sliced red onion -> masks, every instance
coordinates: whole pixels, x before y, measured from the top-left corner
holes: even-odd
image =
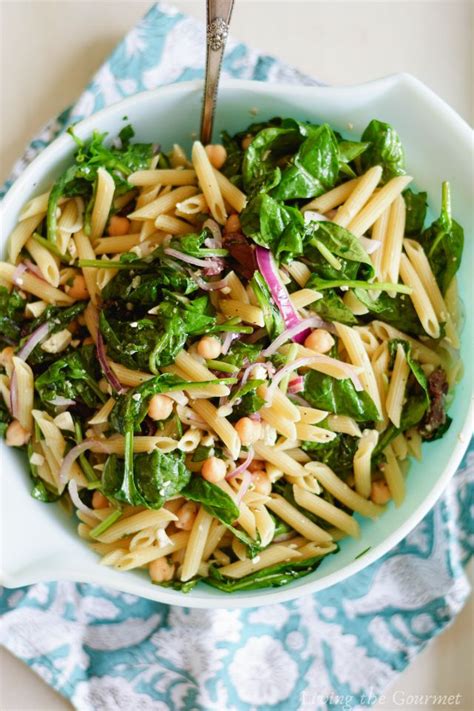
[[[313,328],[324,328],[328,329],[331,325],[322,320],[319,316],[313,316],[300,321],[291,327],[287,329],[271,343],[269,347],[262,351],[262,355],[268,357],[272,355],[287,341],[291,339],[298,340],[294,337],[302,333],[309,334]]]
[[[252,421],[260,422],[262,418],[259,412],[255,412],[249,415],[249,419],[254,420]]]
[[[76,401],[72,399],[67,398],[60,396],[58,396],[48,401],[50,404],[56,407],[65,407],[74,406],[76,403]]]
[[[196,282],[201,289],[207,291],[219,290],[225,288],[227,285],[227,280],[226,278],[216,281],[212,282],[208,282],[203,279],[199,274],[193,272],[193,277]]]
[[[10,382],[10,410],[12,415],[16,420],[18,417],[18,409],[19,411],[18,402],[18,395],[17,380],[16,371],[14,367],[11,377]]]
[[[296,394],[304,390],[304,380],[303,376],[297,376],[289,382],[288,387],[288,393],[292,394]]]
[[[20,284],[18,281],[23,273],[27,270],[27,266],[23,263],[18,264],[18,265],[13,273],[12,278],[13,283],[17,286],[21,286],[22,283],[20,279]]]
[[[63,460],[60,469],[58,477],[60,483],[64,485],[67,483],[69,474],[72,466],[76,459],[84,452],[93,447],[98,447],[98,450],[108,454],[111,448],[107,446],[107,443],[100,440],[85,440],[72,448]]]
[[[235,339],[239,338],[239,334],[238,334],[231,332],[227,332],[223,340],[221,351],[222,356],[227,354],[232,343]]]
[[[361,245],[369,255],[373,253],[378,250],[381,246],[381,241],[364,237],[364,236],[359,237],[359,241]]]
[[[207,268],[213,268],[213,259],[202,259],[196,258],[174,249],[170,248],[164,249],[164,253],[170,256],[180,260],[198,267]]]
[[[258,267],[270,290],[273,299],[279,309],[286,326],[288,330],[300,322],[298,314],[292,304],[287,290],[282,283],[271,251],[257,245],[255,252]],[[299,343],[303,343],[305,339],[309,334],[309,330],[297,331],[293,339]]]
[[[304,212],[304,217],[305,223],[307,223],[317,221],[328,221],[328,218],[322,214],[316,211],[310,210],[308,210]]]
[[[45,323],[34,330],[18,353],[17,356],[23,360],[26,361],[30,355],[37,345],[41,343],[48,336],[51,326],[49,323]]]
[[[301,406],[310,408],[312,407],[310,403],[300,396],[298,394],[290,393],[291,395],[291,400],[295,402]]]
[[[97,354],[100,365],[105,377],[114,390],[119,394],[122,394],[126,392],[126,388],[122,386],[115,374],[109,365],[107,360],[103,338],[101,332],[98,330],[97,339]]]
[[[71,479],[68,484],[68,492],[70,496],[72,502],[77,509],[88,515],[98,518],[98,517],[94,509],[89,508],[88,506],[83,503],[79,496],[77,483],[75,479]]]
[[[220,274],[224,270],[226,265],[224,258],[220,257],[213,257],[210,261],[211,265],[205,268],[203,272],[204,276],[214,276]]]
[[[226,476],[226,480],[231,480],[239,474],[245,471],[250,464],[253,460],[254,456],[254,452],[253,448],[249,448],[246,458],[243,462]]]
[[[215,248],[222,248],[222,235],[221,230],[217,222],[211,219],[207,219],[203,224],[203,229],[208,229],[211,233],[215,244],[214,245]]]
[[[36,276],[43,281],[47,281],[44,277],[44,276],[39,267],[29,260],[25,258],[25,264],[28,270]]]
[[[251,473],[247,470],[245,470],[242,476],[242,480],[236,496],[236,503],[239,505],[252,482],[252,477]]]

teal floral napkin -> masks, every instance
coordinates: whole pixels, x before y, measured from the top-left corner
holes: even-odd
[[[369,706],[426,645],[451,623],[471,592],[463,568],[474,549],[469,513],[474,491],[474,449],[472,445],[441,501],[407,538],[377,563],[329,590],[288,603],[246,610],[194,610],[168,606],[96,586],[66,582],[39,584],[15,590],[3,589],[0,595],[0,641],[81,711],[241,711],[354,710]],[[202,76],[204,29],[199,22],[159,3],[121,42],[75,104],[45,127],[20,159],[3,191],[31,160],[68,125],[125,96],[161,85]],[[314,80],[270,57],[230,40],[222,74],[255,80],[315,84]]]

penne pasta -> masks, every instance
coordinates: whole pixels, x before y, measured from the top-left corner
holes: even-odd
[[[348,224],[347,229],[357,237],[361,237],[375,222],[402,192],[413,179],[409,176],[398,176],[393,178],[376,193],[353,220]]]

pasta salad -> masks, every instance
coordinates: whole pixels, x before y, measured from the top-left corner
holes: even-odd
[[[187,591],[200,581],[226,592],[283,585],[315,570],[326,555],[337,553],[340,539],[359,535],[361,517],[377,518],[391,501],[398,507],[404,499],[410,457],[421,458],[422,442],[440,438],[451,424],[446,408],[462,369],[458,355],[460,318],[455,279],[463,249],[463,229],[452,217],[449,183],[443,183],[441,215],[426,227],[427,194],[411,189],[402,144],[393,126],[373,119],[358,141],[346,140],[326,124],[274,118],[207,147],[195,140],[189,157],[177,143],[167,152],[157,145],[134,142],[133,128],[126,125],[112,143],[98,132],[85,142],[69,131],[77,145],[74,161],[51,188],[27,203],[9,240],[7,261],[0,262],[0,429],[8,445],[25,449],[34,497],[43,503],[58,501],[76,517],[78,534],[100,557],[100,563],[124,571],[144,568],[153,583]]]

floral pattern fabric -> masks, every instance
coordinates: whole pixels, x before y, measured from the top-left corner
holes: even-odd
[[[394,550],[365,570],[328,590],[287,603],[245,610],[200,610],[172,607],[93,585],[56,582],[0,592],[0,641],[81,711],[254,711],[324,711],[335,708],[344,711],[366,708],[427,644],[451,622],[462,607],[470,591],[463,567],[474,551],[471,512],[474,490],[474,448],[472,444],[461,466],[438,505]],[[202,76],[204,29],[199,22],[158,3],[122,41],[76,103],[44,128],[15,166],[4,191],[31,160],[69,124],[135,92],[165,84]],[[317,82],[269,57],[229,39],[223,75],[252,79],[312,84]]]

